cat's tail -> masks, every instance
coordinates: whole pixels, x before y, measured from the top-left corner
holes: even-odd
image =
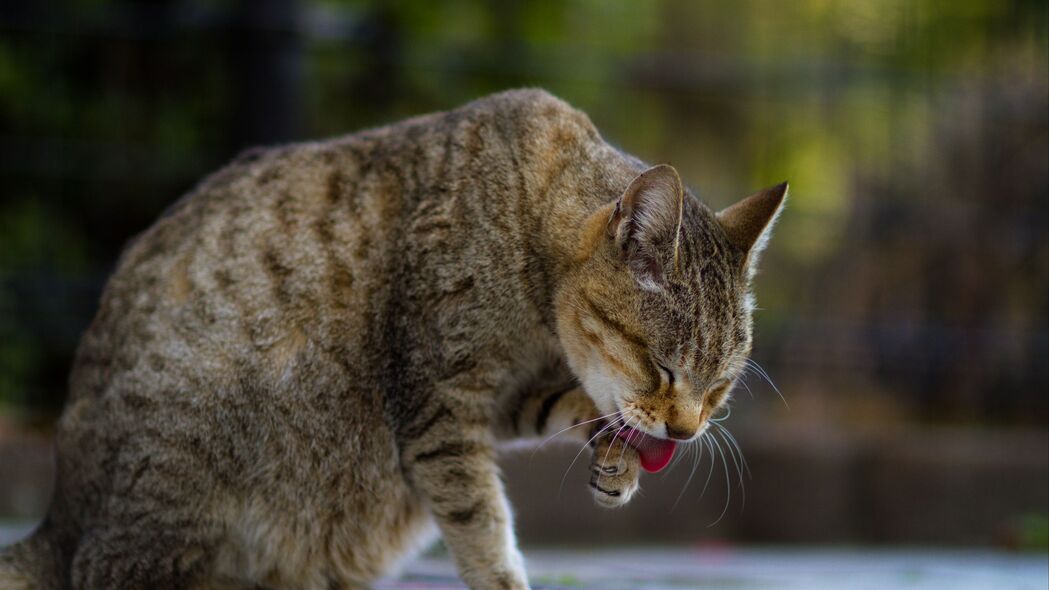
[[[28,537],[13,545],[0,548],[0,590],[59,590],[62,584],[61,573],[64,569],[64,563],[61,551],[49,534],[49,527],[45,524]]]

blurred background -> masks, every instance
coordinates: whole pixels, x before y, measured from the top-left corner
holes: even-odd
[[[739,477],[734,459],[686,456],[667,475],[647,476],[632,507],[612,514],[591,506],[583,464],[565,473],[577,448],[508,455],[507,476],[524,543],[834,543],[986,546],[1042,550],[1049,548],[1049,70],[1049,13],[1045,0],[669,0],[636,2],[623,0],[387,2],[248,0],[53,0],[0,5],[0,519],[32,521],[45,511],[51,482],[50,430],[62,406],[71,355],[123,244],[202,177],[248,146],[333,136],[456,105],[491,92],[518,86],[542,86],[587,112],[608,140],[648,161],[673,163],[697,194],[716,208],[786,178],[792,197],[761,267],[754,355],[784,395],[757,377],[739,389],[728,421],[750,465]]]

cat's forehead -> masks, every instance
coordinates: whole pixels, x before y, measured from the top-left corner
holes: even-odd
[[[741,351],[746,348],[749,336],[749,314],[746,304],[746,285],[734,270],[735,261],[727,257],[718,258],[717,249],[713,248],[698,256],[689,256],[668,290],[653,299],[647,315],[652,319],[658,318],[651,326],[659,353],[662,357],[695,374],[707,376],[720,375],[736,364]]]
[[[666,268],[671,269],[665,290],[644,295],[642,320],[647,326],[653,352],[666,361],[705,379],[716,378],[738,364],[741,352],[746,350],[749,339],[749,311],[746,304],[747,286],[740,253],[731,247],[713,212],[691,194],[686,200],[676,250],[677,260],[667,260]]]
[[[695,289],[687,293],[677,290],[665,294],[646,306],[644,314],[650,321],[655,338],[659,343],[660,352],[671,357],[690,357],[703,354],[718,346],[729,335],[726,331],[737,324],[739,312],[731,294],[726,291]]]

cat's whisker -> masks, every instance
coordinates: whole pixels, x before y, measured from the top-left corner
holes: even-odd
[[[741,466],[737,461],[735,453],[735,448],[729,444],[723,433],[720,429],[715,429],[713,435],[720,438],[720,442],[725,442],[724,448],[724,455],[728,458],[733,460],[734,465],[737,469],[737,475],[739,479],[739,484],[742,485],[742,475]]]
[[[747,370],[745,368],[743,377],[736,382],[740,384],[748,391],[748,393],[751,399],[756,399],[753,392],[746,381],[746,378],[748,374]]]
[[[623,431],[623,430],[628,428],[629,424],[636,419],[639,423],[641,418],[631,418],[620,427],[620,428],[613,436],[613,442]],[[602,465],[607,464],[609,454],[611,450],[613,445],[610,444],[602,460]],[[598,474],[598,482],[600,482],[601,474]],[[626,446],[624,440],[624,447]]]
[[[747,462],[740,445],[738,441],[726,427],[719,425],[717,426],[723,431],[723,435],[727,436],[729,440],[735,447],[746,471],[748,478],[752,477],[748,462]]]
[[[622,446],[621,453],[619,458],[616,463],[621,463],[625,455],[626,449],[629,445],[628,445],[625,440]],[[638,420],[638,424],[640,425],[640,417]]]
[[[736,451],[725,436],[723,430],[720,432],[722,440],[726,443],[728,454],[732,460],[737,471],[739,488],[741,492],[741,513],[745,508],[745,503],[746,499],[742,465],[741,461],[737,458]]]
[[[583,443],[579,451],[563,474],[559,488],[559,494],[563,490],[563,486],[568,474],[581,455],[591,443],[608,430],[616,425],[619,422],[613,421],[609,422],[595,433],[589,440]]]
[[[770,385],[780,398],[782,402],[789,411],[790,407],[784,396],[768,374],[761,365],[752,359],[749,358],[744,361],[750,366],[753,367],[756,372]]]
[[[621,413],[617,410],[617,411],[570,426],[561,430],[545,439],[533,449],[532,453],[533,455],[545,445],[558,436],[568,431],[581,426],[602,420],[608,419]]]
[[[713,471],[715,466],[714,457],[714,450],[709,440],[709,431],[702,434],[701,440],[708,449],[710,457],[710,467],[708,471],[708,475],[705,482],[700,495],[701,500],[704,496],[706,491],[712,478]]]
[[[692,480],[698,467],[702,460],[703,455],[702,450],[702,444],[696,445],[697,449],[695,459],[694,459],[692,468],[686,481],[674,502],[671,509],[671,513],[679,503]],[[692,444],[688,448],[693,449]]]
[[[686,447],[688,455],[694,455],[696,452],[696,445],[690,444]],[[688,461],[687,455],[684,459],[678,457],[676,454],[674,458],[675,462],[672,466],[678,462],[683,462],[687,463]]]
[[[661,471],[661,479],[665,479],[672,470],[676,464],[682,460],[681,458],[684,452],[676,452],[667,467]],[[692,442],[682,444],[686,445],[686,452],[690,453],[693,452],[693,447]]]
[[[618,439],[623,430],[631,427],[630,424],[636,422],[641,425],[641,417],[636,418],[630,418],[617,430],[615,435],[611,436],[613,441]],[[602,465],[607,465],[609,452],[612,452],[612,444],[609,444],[604,453],[604,459],[600,460]],[[620,454],[620,460],[622,460],[622,455],[626,450],[627,445],[626,440],[623,440],[623,448]],[[598,473],[597,480],[598,485],[600,485],[603,473]]]
[[[711,436],[711,440],[718,450],[722,460],[724,471],[726,486],[726,500],[722,512],[715,521],[708,525],[708,528],[717,525],[723,518],[727,512],[728,509],[731,502],[731,486],[729,472],[725,455],[723,449],[714,436]]]

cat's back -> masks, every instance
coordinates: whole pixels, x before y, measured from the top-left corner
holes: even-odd
[[[492,235],[518,205],[515,193],[492,185],[491,176],[543,178],[544,168],[562,167],[557,154],[600,140],[586,116],[543,90],[521,90],[495,94],[450,112],[429,115],[327,141],[250,150],[208,178],[165,212],[157,222],[128,245],[103,294],[98,314],[81,343],[73,375],[71,399],[103,392],[118,374],[151,388],[187,389],[189,379],[235,378],[238,372],[279,373],[307,347],[352,350],[367,332],[366,320],[375,317],[404,264],[406,250],[438,244],[444,252],[455,252],[476,233],[496,244],[505,237]],[[493,145],[515,144],[511,150],[493,150]]]
[[[393,217],[378,186],[346,190],[361,166],[360,160],[326,142],[250,150],[210,177],[168,209],[151,227],[129,242],[105,288],[96,317],[81,342],[73,373],[71,397],[93,394],[110,387],[113,377],[135,373],[154,380],[246,360],[261,352],[280,355],[280,342],[288,337],[304,339],[304,325],[322,316],[323,307],[336,300],[352,305],[369,260],[380,254],[372,246],[386,219]],[[340,141],[351,150],[362,142],[352,137]]]
[[[598,202],[612,193],[603,184],[627,181],[586,159],[596,153],[618,167],[620,157],[605,147],[586,116],[540,90],[497,94],[457,109],[327,141],[251,150],[208,178],[127,246],[103,294],[97,315],[81,341],[73,369],[69,399],[56,435],[58,475],[51,519],[70,530],[81,530],[115,510],[164,515],[173,505],[207,512],[220,524],[251,539],[260,530],[299,530],[303,523],[328,523],[332,536],[389,533],[394,544],[420,523],[418,502],[396,477],[398,458],[390,408],[417,408],[411,385],[463,366],[500,370],[495,360],[539,359],[525,350],[555,337],[543,322],[550,313],[549,273],[533,242],[542,223],[562,223],[570,236],[578,225],[573,198]],[[390,515],[369,510],[348,520],[328,512],[347,498],[380,498],[404,505],[405,522],[389,522]]]

